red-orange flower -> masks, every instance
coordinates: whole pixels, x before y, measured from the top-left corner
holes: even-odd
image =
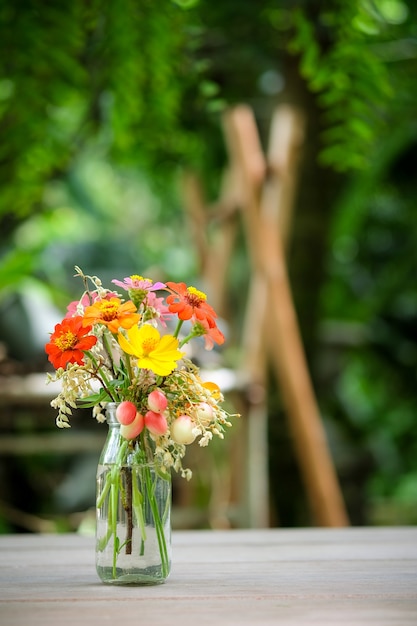
[[[207,295],[193,287],[187,287],[185,283],[166,282],[170,294],[166,300],[170,312],[176,313],[181,320],[187,320],[192,319],[200,321],[207,321],[211,327],[216,324],[214,321],[217,316],[213,308],[206,302]]]
[[[140,320],[140,315],[136,312],[137,308],[133,302],[129,301],[122,303],[119,298],[115,297],[108,300],[99,300],[86,308],[84,315],[84,325],[105,324],[113,334],[117,334],[119,328],[129,329]]]
[[[74,363],[82,365],[84,361],[84,351],[89,350],[97,341],[96,337],[88,334],[91,330],[93,326],[83,326],[83,319],[80,315],[72,318],[66,318],[60,323],[56,325],[54,331],[51,335],[50,342],[46,344],[45,349],[49,360],[56,369],[60,368],[65,368],[67,364]]]

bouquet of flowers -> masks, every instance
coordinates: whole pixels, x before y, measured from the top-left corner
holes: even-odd
[[[200,446],[207,446],[214,436],[223,439],[225,428],[231,426],[230,415],[222,406],[223,396],[216,383],[202,381],[198,367],[187,357],[186,346],[194,338],[203,337],[206,350],[224,342],[224,337],[217,325],[217,316],[203,292],[184,283],[158,282],[136,275],[112,281],[123,293],[104,288],[99,277],[86,275],[76,266],[76,275],[82,278],[84,290],[80,300],[71,303],[63,320],[56,327],[44,349],[56,371],[48,376],[48,381],[61,381],[61,392],[50,404],[58,410],[57,425],[62,428],[68,428],[72,410],[78,407],[93,407],[93,414],[100,423],[105,420],[104,409],[113,405],[120,428],[116,459],[98,494],[98,509],[109,493],[107,533],[101,542],[103,549],[113,535],[113,576],[116,577],[116,565],[121,543],[116,526],[116,511],[111,509],[111,501],[121,492],[124,497],[124,507],[136,510],[137,520],[144,519],[137,503],[141,500],[137,487],[128,499],[121,477],[132,456],[138,461],[155,464],[159,474],[166,476],[171,468],[187,479],[191,479],[191,470],[183,468],[182,461],[188,445],[197,439]],[[124,544],[128,555],[132,549],[131,528]],[[159,552],[164,553],[163,532],[158,532]],[[168,325],[174,330],[168,333]]]

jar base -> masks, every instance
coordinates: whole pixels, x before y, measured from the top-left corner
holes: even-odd
[[[97,573],[99,577],[104,584],[117,585],[146,586],[162,584],[166,581],[168,577],[162,576],[161,572],[156,568],[148,568],[147,570],[135,571],[126,571],[116,570],[116,576],[113,576],[113,569],[110,567],[97,567]]]

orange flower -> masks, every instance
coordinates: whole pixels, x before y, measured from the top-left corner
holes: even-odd
[[[206,302],[207,295],[193,287],[187,287],[185,283],[166,282],[170,295],[166,299],[170,312],[176,313],[181,320],[188,320],[192,318],[199,321],[206,321],[211,328],[216,325],[214,321],[217,316],[213,308]]]
[[[117,333],[119,328],[129,329],[140,320],[140,316],[136,311],[136,307],[132,301],[121,303],[120,298],[114,297],[108,300],[98,300],[85,309],[83,326],[98,324],[105,324],[113,335]]]
[[[65,318],[61,323],[56,325],[54,331],[51,335],[50,342],[46,344],[45,349],[49,360],[56,369],[61,367],[65,368],[68,363],[75,363],[82,365],[84,361],[84,352],[90,349],[97,341],[97,337],[87,334],[93,329],[91,325],[87,326],[83,324],[83,319],[80,315],[72,318]]]

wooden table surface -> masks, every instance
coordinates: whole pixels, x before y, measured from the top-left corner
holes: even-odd
[[[413,626],[417,625],[417,527],[395,528],[368,528],[337,529],[287,529],[208,531],[178,531],[173,533],[173,570],[166,584],[150,587],[106,586],[98,580],[94,566],[94,538],[75,535],[0,535],[0,625],[5,626],[125,625],[149,626],[264,625],[292,624],[296,625]]]

